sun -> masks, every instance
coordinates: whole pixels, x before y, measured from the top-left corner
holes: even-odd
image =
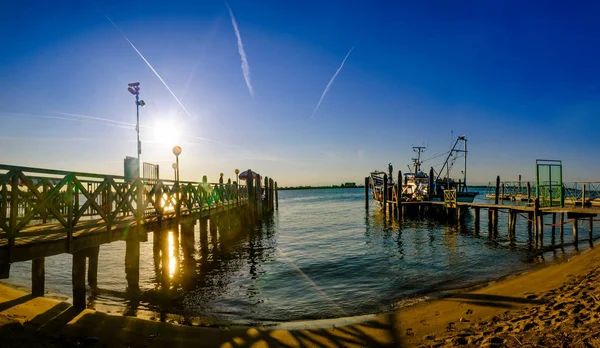
[[[180,139],[180,134],[179,127],[172,121],[161,120],[156,122],[153,128],[155,141],[169,146],[173,146],[178,144]]]

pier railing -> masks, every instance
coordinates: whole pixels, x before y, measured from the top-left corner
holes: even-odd
[[[157,218],[166,218],[187,215],[231,203],[244,203],[248,197],[246,186],[228,183],[193,182],[149,179],[140,179],[128,182],[121,176],[51,170],[45,169],[0,165],[0,230],[0,238],[7,238],[14,241],[20,231],[28,227],[53,222],[58,223],[68,231],[72,231],[78,223],[84,220],[101,220],[110,228],[119,217],[131,216],[138,219]]]

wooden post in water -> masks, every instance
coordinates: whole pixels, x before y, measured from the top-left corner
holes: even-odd
[[[369,205],[369,177],[365,177],[364,192],[365,190],[365,209],[367,209],[368,211]]]
[[[250,217],[251,215],[253,220],[254,219],[256,208],[256,202],[254,185],[254,181],[255,181],[253,177],[252,172],[250,169],[248,169],[246,179],[246,183],[248,194],[248,202],[250,213]]]
[[[538,244],[539,246],[543,246],[543,242],[544,224],[544,218],[543,214],[540,213],[539,216],[539,221],[538,240]]]
[[[560,241],[562,245],[564,242],[564,212],[562,212],[560,216],[560,226],[559,230],[560,236]]]
[[[274,200],[275,202],[274,195],[274,180],[271,178],[270,177],[269,184],[269,193],[270,201],[269,208],[270,212],[273,212],[274,210]]]
[[[529,204],[531,199],[531,187],[530,182],[527,182],[527,204]]]
[[[402,171],[398,171],[397,190],[397,206],[396,204],[397,214],[398,220],[401,221],[402,217],[402,188],[403,184],[402,177]]]
[[[551,230],[552,240],[552,244],[556,243],[555,242],[555,238],[556,224],[556,213],[553,213],[552,216],[552,226]]]
[[[382,205],[384,217],[386,215],[387,207],[387,198],[388,192],[387,187],[388,179],[387,174],[384,174],[383,185],[383,205]]]
[[[535,241],[537,244],[539,229],[538,221],[540,213],[539,210],[539,200],[540,199],[536,198],[534,200],[534,211],[533,216],[534,214],[533,225],[534,229]]]
[[[586,189],[586,184],[583,184],[582,190],[582,194],[581,207],[583,208],[585,205]]]
[[[593,236],[593,217],[589,217],[589,227],[588,232],[589,242],[592,242]]]
[[[35,297],[43,297],[45,290],[45,258],[38,258],[32,260],[32,275],[31,279],[32,283],[32,295]]]
[[[275,209],[278,210],[278,189],[277,182],[274,182],[274,186],[275,200]]]
[[[498,176],[497,175],[495,190],[495,204],[497,205],[499,202],[500,181],[500,177]]]
[[[269,210],[270,205],[269,188],[269,178],[266,176],[265,175],[264,182],[264,194],[265,198],[263,203],[264,203],[263,209],[263,213],[267,213]]]
[[[578,220],[576,217],[573,222],[573,241],[576,246],[578,242]]]
[[[97,289],[97,280],[98,268],[99,252],[100,246],[96,246],[88,249],[88,285],[93,289]]]
[[[480,208],[478,207],[473,207],[474,211],[474,224],[475,230],[478,230],[480,226]]]
[[[128,285],[127,289],[131,292],[135,292],[139,291],[139,276],[140,254],[140,241],[137,233],[131,234],[127,240],[126,238],[126,243],[125,264],[126,278]]]
[[[77,309],[86,309],[86,289],[85,284],[86,262],[86,254],[84,250],[80,250],[72,254],[72,281],[73,303],[73,307]]]
[[[519,174],[518,177],[518,190],[517,195],[521,195],[522,184],[521,183],[521,174]]]

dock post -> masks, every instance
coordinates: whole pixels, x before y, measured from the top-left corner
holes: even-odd
[[[86,309],[86,292],[85,283],[86,259],[86,255],[84,250],[80,250],[72,254],[72,287],[73,303],[73,307],[77,309]]]
[[[544,226],[544,218],[543,214],[539,214],[539,221],[538,240],[538,244],[539,246],[543,246],[543,242]]]
[[[269,185],[269,178],[266,176],[265,175],[264,182],[264,194],[265,198],[263,202],[263,214],[269,212],[270,202],[271,196],[270,198]]]
[[[480,208],[478,207],[473,207],[474,211],[474,227],[476,231],[479,230],[480,220]]]
[[[508,224],[507,222],[508,230],[508,239],[511,240],[511,236],[512,230],[511,231],[512,225],[513,216],[512,209],[509,209],[508,218]]]
[[[400,222],[402,218],[402,187],[403,183],[402,178],[402,171],[398,171],[397,190],[397,205],[396,205],[398,220]]]
[[[98,268],[99,252],[100,246],[96,246],[88,249],[88,285],[93,289],[97,289],[97,280]]]
[[[275,202],[275,209],[278,210],[278,189],[277,182],[274,182],[274,186]],[[368,200],[367,203],[368,205]]]
[[[585,205],[586,189],[586,184],[583,184],[582,190],[582,194],[581,207],[583,208]]]
[[[499,202],[500,180],[500,176],[497,176],[495,190],[495,204],[497,205]]]
[[[527,204],[529,205],[531,198],[531,186],[529,180],[527,183]]]
[[[559,230],[560,236],[560,241],[562,245],[564,242],[564,212],[562,212],[560,218],[560,226]]]
[[[32,295],[35,297],[43,297],[45,290],[45,258],[38,258],[32,260],[32,279],[31,277],[32,285]]]
[[[127,290],[131,292],[137,292],[139,289],[139,276],[140,254],[140,242],[137,234],[132,235],[126,241],[125,265],[126,275],[127,284],[128,284]]]
[[[588,232],[589,242],[592,242],[593,236],[593,217],[589,217],[589,227]]]
[[[533,216],[534,214],[533,225],[535,238],[535,242],[536,244],[538,240],[539,228],[539,214],[540,216],[539,207],[539,199],[535,197],[534,202],[534,211]]]
[[[505,197],[505,186],[503,182],[501,185],[501,201],[504,201]]]
[[[384,216],[386,216],[387,202],[388,196],[387,198],[388,192],[387,188],[388,184],[388,179],[387,174],[384,174],[383,185],[383,203],[382,208],[383,206],[383,212]]]
[[[556,213],[553,213],[552,216],[552,227],[551,231],[552,237],[552,244],[555,244],[555,240],[556,222]]]
[[[271,177],[269,180],[269,193],[270,201],[269,208],[270,212],[273,212],[274,210],[274,181]]]
[[[576,217],[573,222],[573,241],[576,246],[578,243],[578,220]]]
[[[248,202],[250,213],[250,217],[251,215],[253,220],[254,220],[256,207],[255,192],[254,185],[254,180],[251,169],[248,169],[246,179],[246,185],[248,193]],[[211,224],[212,226],[212,222],[211,220]]]
[[[367,209],[368,211],[369,205],[369,178],[367,177],[365,177],[364,192],[365,190],[365,209]]]

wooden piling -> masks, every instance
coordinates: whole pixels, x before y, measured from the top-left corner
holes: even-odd
[[[369,177],[365,177],[364,191],[365,193],[365,209],[367,209],[368,211],[369,205]]]
[[[100,245],[95,247],[89,248],[87,253],[88,259],[88,285],[93,289],[97,289],[98,279],[97,281],[99,253]]]
[[[252,171],[248,168],[246,179],[246,183],[248,194],[248,203],[250,211],[250,215],[254,218],[256,214],[256,191],[254,187],[254,185],[255,179],[253,178]],[[211,220],[211,224],[212,226],[212,222]]]
[[[265,175],[264,182],[264,194],[265,198],[264,200],[263,211],[264,213],[269,212],[270,202],[271,197],[268,195],[270,194],[269,187],[269,178],[266,176]]]
[[[274,211],[274,200],[275,202],[274,195],[274,181],[271,177],[269,180],[269,195],[270,199],[269,204],[269,211],[272,212]]]
[[[531,200],[531,187],[530,182],[527,182],[527,203],[529,204]]]
[[[474,226],[477,231],[479,229],[480,221],[480,208],[478,207],[474,207]]]
[[[386,215],[388,195],[388,179],[387,174],[384,174],[383,183],[383,205],[382,205],[384,217]]]
[[[564,212],[560,214],[560,229],[559,227],[560,241],[562,245],[564,242]]]
[[[578,243],[578,220],[576,217],[573,222],[573,241],[575,245]]]
[[[583,184],[582,189],[582,195],[581,206],[582,208],[585,207],[586,188],[586,184]]]
[[[500,180],[500,176],[497,176],[495,190],[495,204],[498,204],[499,202]]]
[[[138,238],[137,233],[136,233],[126,240],[126,245],[125,264],[126,278],[128,285],[127,289],[131,292],[135,292],[139,291],[139,277],[140,255],[140,242]]]
[[[275,209],[278,210],[278,189],[277,182],[274,182],[274,186],[275,202]]]
[[[32,295],[35,297],[43,297],[45,292],[45,258],[38,258],[32,260],[32,275],[31,279],[32,285]]]
[[[593,217],[589,217],[589,221],[588,236],[590,242],[592,242],[593,238]]]
[[[402,218],[402,171],[398,171],[397,190],[397,203],[396,207],[397,211],[397,215],[399,222]]]
[[[77,309],[86,309],[86,290],[85,285],[86,263],[86,252],[83,250],[72,253],[72,283],[73,303],[73,307]]]
[[[539,214],[539,220],[538,239],[538,244],[539,246],[543,246],[543,242],[544,226],[544,218],[543,214]]]
[[[555,241],[556,223],[556,213],[553,213],[552,216],[552,227],[551,231],[552,239],[552,243],[553,245]]]

